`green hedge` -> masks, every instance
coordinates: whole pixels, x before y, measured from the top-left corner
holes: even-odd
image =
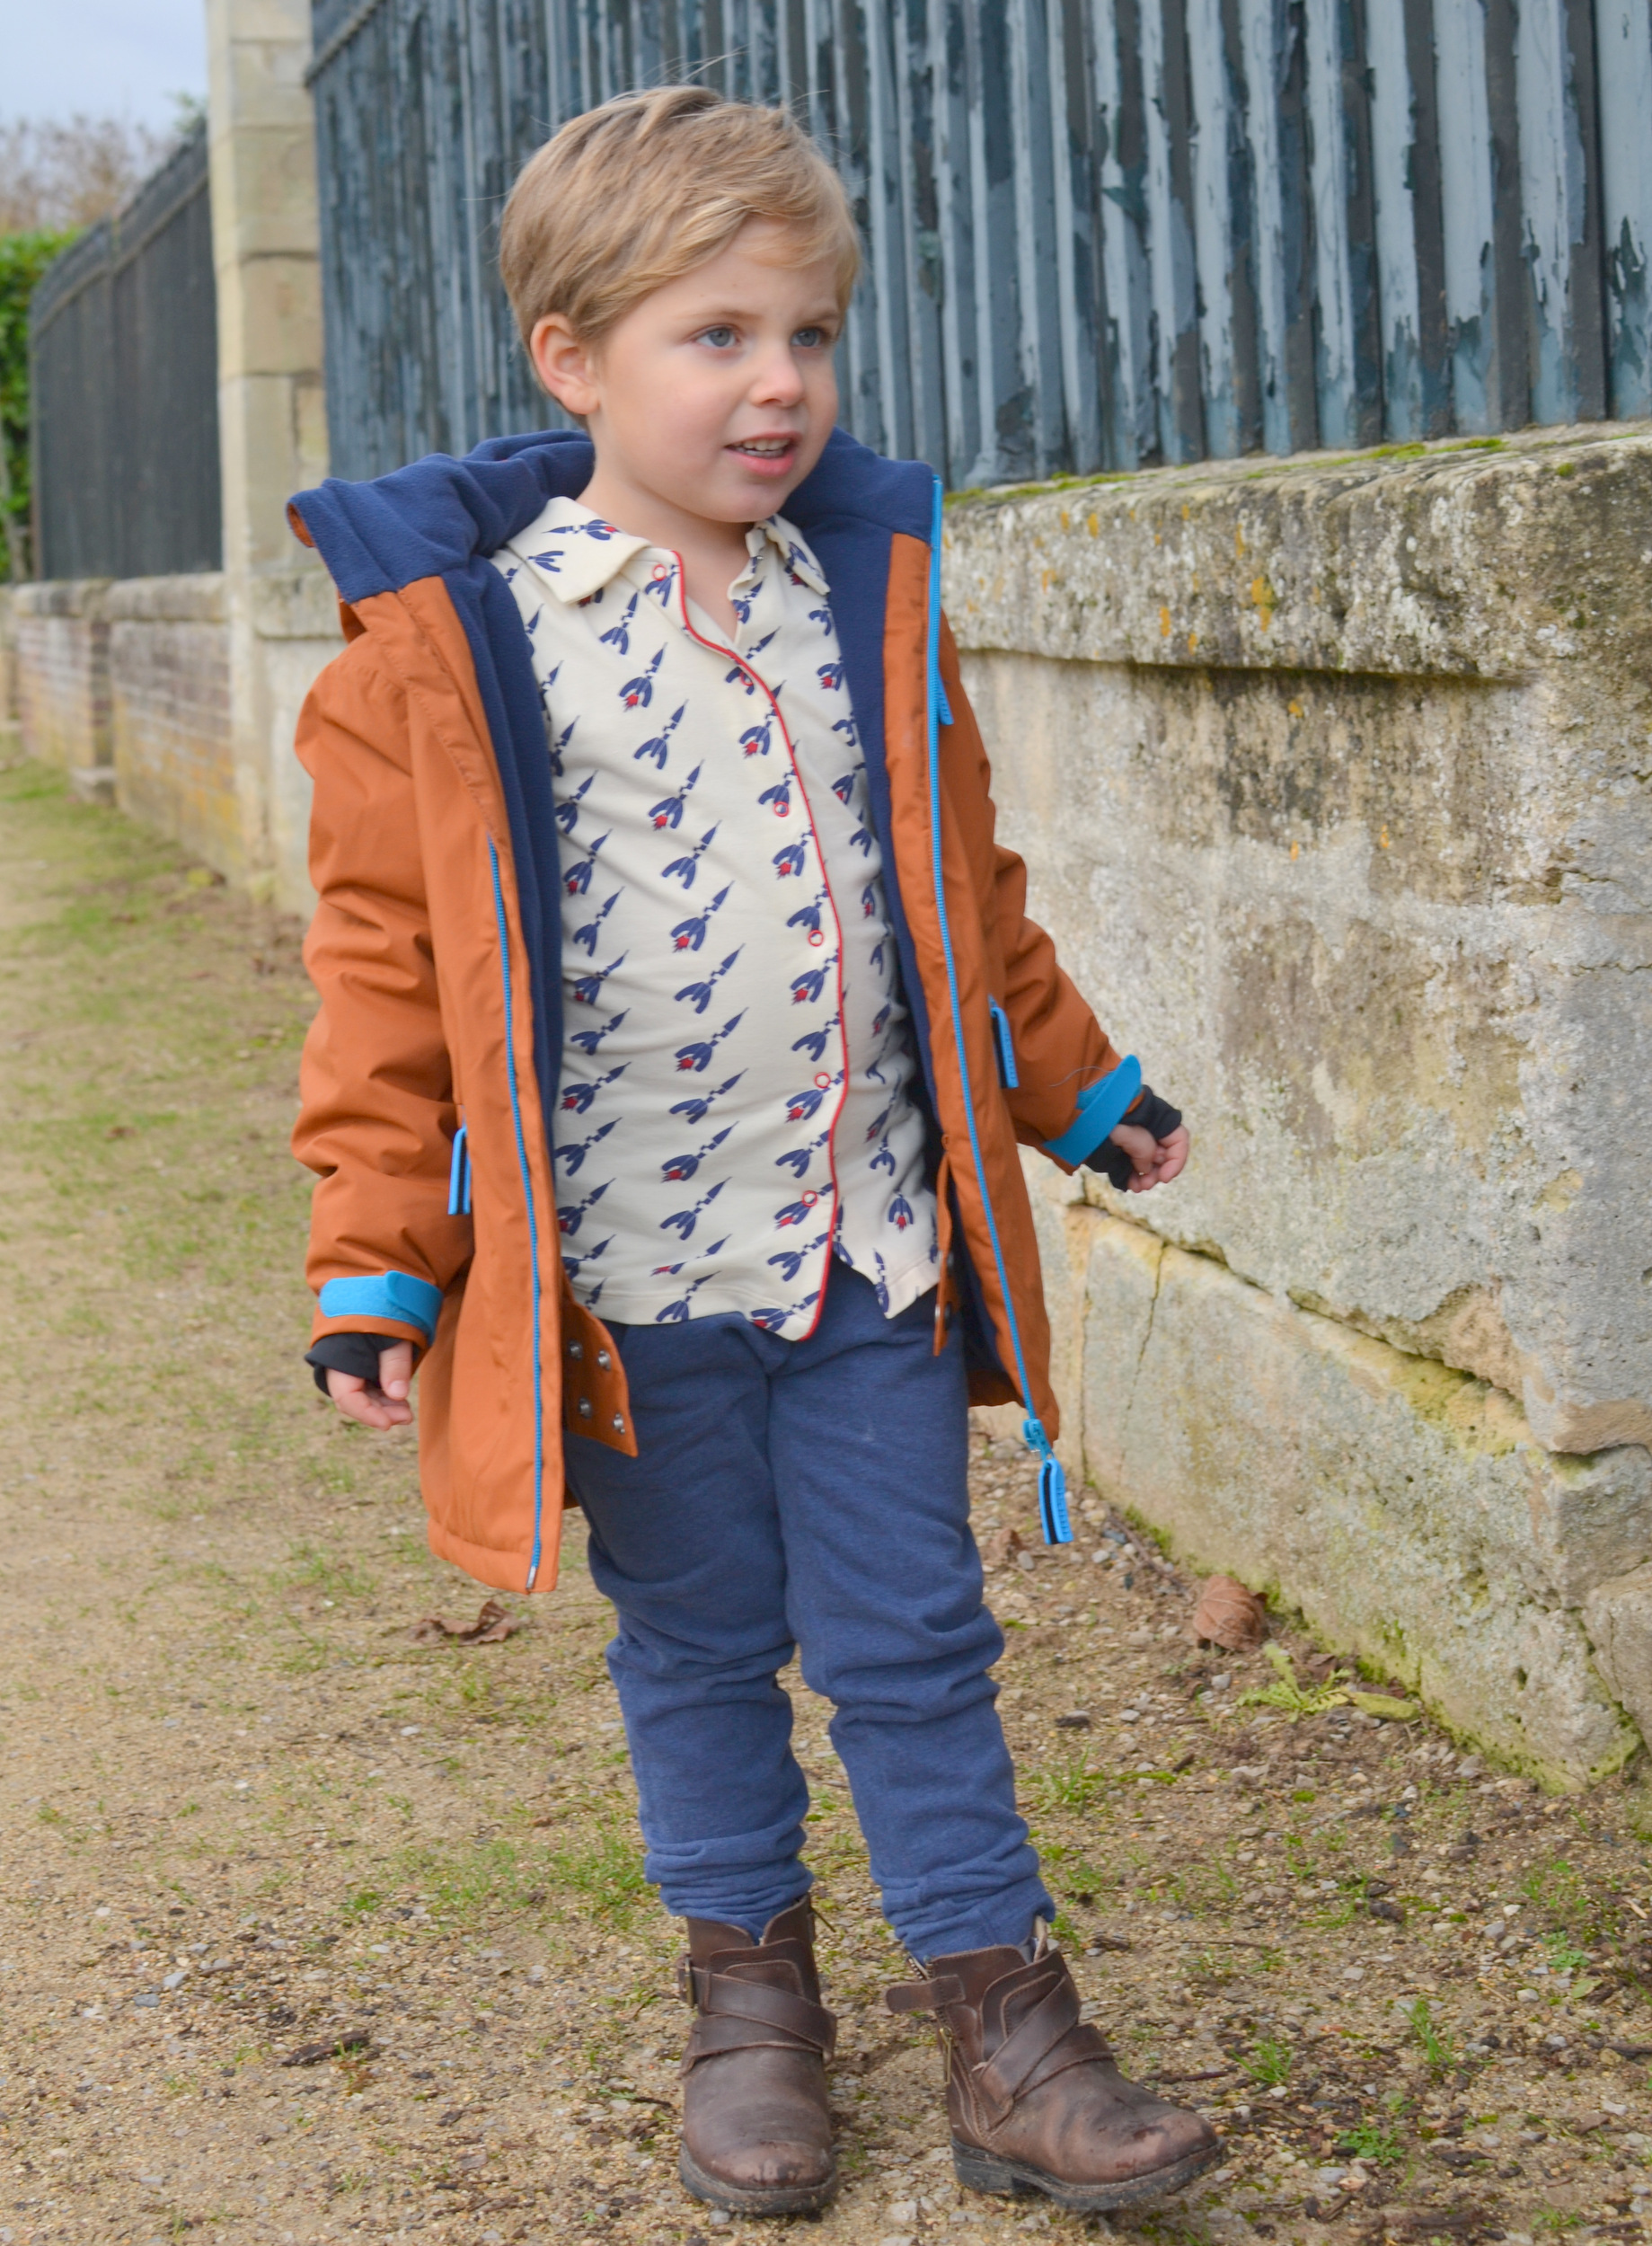
[[[27,311],[33,288],[53,259],[75,238],[72,232],[38,231],[0,237],[0,580],[30,575],[30,413]]]

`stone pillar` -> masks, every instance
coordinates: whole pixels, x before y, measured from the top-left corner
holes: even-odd
[[[308,683],[340,643],[325,573],[293,540],[283,513],[289,494],[325,475],[327,465],[317,205],[311,100],[303,77],[311,49],[309,0],[208,0],[211,194],[217,306],[225,609],[230,634],[231,730],[249,879],[284,907],[307,912],[310,895],[303,864],[307,803],[304,777],[292,755],[293,725]]]

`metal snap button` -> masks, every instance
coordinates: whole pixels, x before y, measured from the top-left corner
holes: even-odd
[[[605,1370],[610,1367],[612,1360],[609,1351],[605,1348],[599,1348],[596,1355],[596,1364],[600,1369]]]
[[[593,1406],[589,1399],[585,1397],[580,1397],[577,1402],[577,1410],[579,1416],[589,1419],[593,1414]]]
[[[616,1413],[613,1418],[612,1424],[614,1432],[624,1432],[624,1421],[623,1416]]]
[[[568,1354],[571,1359],[578,1361],[583,1359],[583,1344],[577,1340],[570,1340],[568,1345]]]

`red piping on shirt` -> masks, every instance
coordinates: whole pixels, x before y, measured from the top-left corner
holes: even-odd
[[[732,646],[720,646],[696,632],[687,615],[685,576],[681,553],[672,550],[676,565],[677,588],[683,628],[697,643],[729,658],[764,694],[780,727],[792,771],[808,818],[837,937],[835,977],[840,1040],[844,1062],[839,1101],[833,1114],[826,1148],[833,1192],[834,1216],[825,1249],[825,1258],[813,1320],[802,1339],[811,1338],[823,1314],[835,1237],[841,1228],[843,1205],[835,1166],[835,1129],[847,1099],[850,1073],[850,1060],[844,984],[844,934],[826,864],[826,853],[786,723],[776,699],[764,680]]]

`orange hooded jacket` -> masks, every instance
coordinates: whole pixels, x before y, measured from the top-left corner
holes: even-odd
[[[552,1587],[563,1496],[562,1430],[635,1450],[623,1371],[605,1329],[572,1295],[561,1266],[551,1150],[561,1038],[557,836],[543,715],[515,603],[487,558],[559,495],[578,496],[593,469],[588,439],[562,430],[491,441],[461,461],[437,455],[369,484],[330,482],[294,500],[289,519],[334,577],[349,645],[318,678],[300,718],[296,749],[314,784],[310,862],[319,901],[305,951],[322,1004],[305,1048],[295,1152],[317,1174],[307,1274],[319,1296],[314,1334],[364,1331],[411,1340],[420,1352],[420,1462],[432,1549],[489,1586],[522,1592]],[[1065,1539],[1039,1258],[1016,1144],[1035,1144],[1069,1168],[1100,1145],[1138,1095],[1140,1070],[1115,1052],[1025,910],[1025,867],[996,842],[988,765],[940,605],[941,488],[925,464],[884,461],[840,430],[785,508],[824,567],[865,759],[906,1002],[914,1020],[941,1217],[943,1271],[936,1320],[961,1316],[974,1401],[1022,1401],[1046,1466],[1047,1533]]]

